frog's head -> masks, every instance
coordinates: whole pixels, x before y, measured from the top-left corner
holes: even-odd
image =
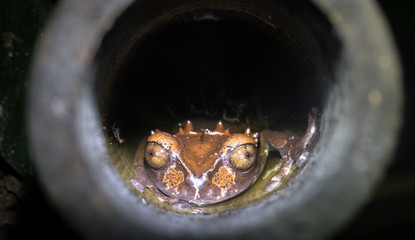
[[[157,130],[148,137],[145,152],[145,164],[147,172],[152,182],[166,195],[200,205],[217,203],[238,195],[248,188],[256,179],[262,164],[257,155],[258,133],[251,133],[249,128],[243,133],[232,133],[219,121],[214,130],[195,131],[191,122],[187,121],[185,128],[181,128],[175,135]]]

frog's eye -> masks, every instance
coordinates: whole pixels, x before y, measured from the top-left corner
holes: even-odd
[[[158,169],[163,167],[167,165],[169,161],[169,152],[159,144],[154,142],[150,142],[146,145],[145,154],[145,159],[148,164],[153,168]]]
[[[237,147],[233,150],[232,151],[230,155],[230,162],[234,168],[241,170],[247,170],[251,168],[255,163],[256,159],[256,148],[254,144],[244,144]]]

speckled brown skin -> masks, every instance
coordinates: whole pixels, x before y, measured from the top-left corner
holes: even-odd
[[[147,186],[159,200],[167,202],[177,208],[183,209],[188,208],[191,204],[202,205],[218,203],[233,197],[241,193],[254,183],[263,169],[266,162],[268,148],[279,151],[282,157],[283,166],[279,173],[269,182],[265,190],[270,191],[278,185],[282,177],[286,175],[294,161],[298,165],[302,164],[308,155],[307,145],[315,133],[315,118],[310,113],[307,133],[302,137],[287,133],[266,130],[261,133],[260,139],[262,143],[257,151],[259,133],[252,133],[249,128],[243,133],[232,133],[219,122],[214,130],[195,131],[192,123],[188,121],[184,129],[180,128],[176,135],[156,130],[146,140],[141,142],[135,156],[135,164],[136,178],[130,180],[142,192]]]

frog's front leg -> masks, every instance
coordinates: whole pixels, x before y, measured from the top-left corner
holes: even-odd
[[[282,166],[280,171],[270,181],[267,185],[264,190],[266,191],[270,191],[277,187],[281,181],[284,176],[288,174],[294,162],[295,162],[298,168],[304,163],[308,156],[309,152],[307,146],[316,132],[316,110],[313,110],[308,116],[308,127],[306,133],[303,137],[299,137],[291,134],[279,132],[274,132],[269,130],[263,131],[263,136],[266,142],[273,148],[279,151],[282,158]]]
[[[283,156],[281,160],[282,162],[282,166],[279,172],[269,181],[267,185],[264,189],[266,191],[270,191],[277,187],[281,180],[290,170],[292,166],[293,161],[294,160],[286,155],[284,156]]]

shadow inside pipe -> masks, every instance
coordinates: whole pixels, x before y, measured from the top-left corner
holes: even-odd
[[[161,6],[150,2],[146,7],[136,4],[131,6],[118,20],[105,37],[96,58],[97,70],[97,94],[109,154],[116,169],[137,195],[160,207],[171,209],[169,205],[159,202],[148,190],[143,195],[131,186],[129,179],[134,178],[133,159],[139,142],[155,129],[170,132],[186,119],[221,120],[242,130],[249,126],[255,131],[266,129],[294,132],[302,136],[307,126],[307,115],[313,107],[322,109],[328,92],[334,81],[334,71],[340,50],[340,44],[329,23],[311,3],[288,3],[284,1],[261,1],[255,5],[249,5],[236,1],[222,3],[199,1],[176,1],[184,4],[168,4]],[[268,163],[260,180],[244,194],[223,203],[204,207],[195,207],[189,211],[215,212],[244,207],[265,197],[264,187],[273,175],[266,175],[267,171],[279,162],[279,154],[270,154]],[[299,174],[298,168],[291,176]]]

